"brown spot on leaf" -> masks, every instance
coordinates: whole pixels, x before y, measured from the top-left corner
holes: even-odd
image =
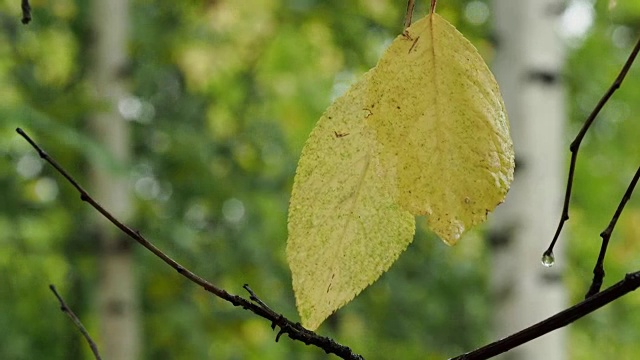
[[[408,53],[412,53],[411,52],[415,47],[420,37],[418,37],[420,36],[416,37],[413,43],[408,52]]]

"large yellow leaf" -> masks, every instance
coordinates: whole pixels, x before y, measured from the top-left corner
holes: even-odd
[[[367,114],[361,94],[366,87],[366,79],[356,85],[327,109],[308,139],[298,165],[289,208],[287,254],[292,274],[297,306],[304,326],[314,329],[332,313],[351,300],[386,271],[413,239],[415,225],[413,216],[394,202],[393,169],[385,169],[375,155],[378,147],[373,130],[366,126],[365,119]]]
[[[345,304],[386,271],[411,241],[414,233],[414,215],[427,215],[430,228],[449,244],[454,244],[464,231],[486,219],[486,214],[503,201],[513,176],[513,153],[505,110],[496,81],[473,46],[452,26],[436,14],[430,14],[394,40],[377,65],[346,93],[327,109],[307,141],[298,165],[289,210],[287,255],[292,274],[297,306],[304,325],[313,330],[332,313]]]
[[[513,177],[514,157],[505,108],[495,79],[476,49],[450,24],[437,14],[433,13],[414,24],[394,41],[371,73],[371,84],[361,96],[367,99],[367,108],[370,112],[366,122],[376,131],[378,141],[384,146],[381,156],[383,166],[396,169],[399,204],[415,215],[427,215],[428,226],[449,245],[455,244],[464,231],[486,219],[486,215],[504,200]]]

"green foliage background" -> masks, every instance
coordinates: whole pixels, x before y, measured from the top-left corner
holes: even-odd
[[[243,293],[242,284],[248,283],[266,302],[292,319],[297,318],[284,252],[288,198],[298,155],[312,127],[333,98],[376,62],[383,49],[401,29],[405,2],[386,0],[303,0],[207,1],[133,0],[129,74],[132,98],[121,106],[133,130],[135,146],[132,165],[117,164],[84,133],[91,111],[105,105],[93,102],[87,51],[92,40],[87,0],[33,0],[34,22],[26,27],[19,23],[19,2],[6,0],[0,3],[0,274],[0,359],[53,359],[90,358],[87,347],[59,308],[47,286],[53,282],[98,340],[94,289],[98,277],[91,211],[14,131],[22,126],[84,184],[89,162],[107,162],[128,175],[137,210],[132,224],[174,258],[230,292]],[[388,273],[319,329],[320,333],[338,339],[369,359],[407,358],[447,358],[490,341],[490,300],[486,289],[491,260],[479,233],[466,237],[460,246],[449,248],[420,228],[413,244]],[[321,359],[329,356],[283,337],[278,345],[267,322],[208,295],[141,249],[136,250],[143,310],[144,359]],[[640,72],[637,64],[586,140],[580,157],[571,219],[570,254],[565,278],[573,303],[580,300],[587,286],[599,244],[598,233],[605,227],[640,160],[640,121]],[[566,77],[571,115],[566,144],[614,77],[640,32],[640,9],[631,2],[622,2],[611,12],[606,1],[595,2],[595,23],[583,40],[571,42]],[[638,355],[640,296],[632,295],[571,326],[571,354],[575,359],[632,358]],[[640,205],[636,193],[614,233],[607,268],[607,284],[619,280],[625,272],[640,269]],[[491,60],[490,19],[479,24],[470,22],[468,12],[471,1],[441,1],[437,8]],[[419,2],[415,14],[426,14],[426,2]]]

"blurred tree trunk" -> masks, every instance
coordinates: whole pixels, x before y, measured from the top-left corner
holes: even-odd
[[[564,261],[561,248],[556,249],[556,265],[548,269],[541,265],[541,255],[551,239],[560,216],[565,178],[562,162],[569,154],[563,140],[563,130],[565,119],[564,93],[561,73],[564,61],[563,44],[557,33],[557,21],[562,9],[562,0],[493,0],[497,49],[494,69],[503,94],[510,119],[516,154],[516,166],[515,179],[505,204],[499,206],[490,233],[493,263],[491,283],[494,311],[494,335],[499,338],[513,333],[566,308],[566,293],[561,275]],[[566,360],[565,331],[561,329],[503,355],[500,359],[535,360]]]
[[[126,79],[128,60],[127,51],[129,12],[128,0],[93,0],[92,5],[92,66],[90,70],[91,81],[99,104],[88,125],[96,142],[101,144],[110,155],[109,160],[95,161],[91,164],[91,187],[97,199],[109,211],[125,223],[133,210],[129,196],[127,174],[126,169],[130,151],[128,124],[118,111],[118,105],[127,96]],[[100,265],[97,298],[100,326],[101,350],[105,359],[127,360],[139,358],[140,352],[139,315],[137,287],[134,269],[132,249],[127,239],[112,225],[97,215],[95,226],[100,248],[99,259]]]

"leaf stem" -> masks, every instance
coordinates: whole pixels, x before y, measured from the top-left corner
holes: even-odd
[[[412,18],[415,5],[415,0],[408,0],[407,7],[404,24],[404,30],[405,30],[410,26],[412,22]]]

